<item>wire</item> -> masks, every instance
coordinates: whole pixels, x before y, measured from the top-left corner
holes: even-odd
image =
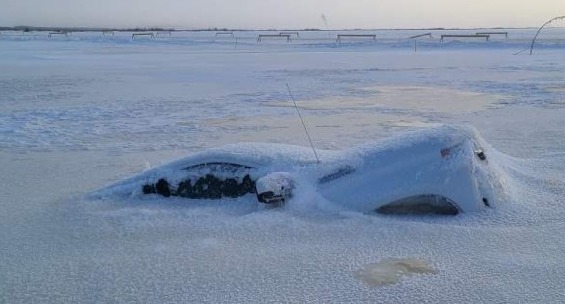
[[[320,163],[320,160],[319,159],[316,151],[309,133],[305,123],[300,112],[294,97],[292,93],[291,89],[288,83],[286,83],[287,88],[291,98],[294,104],[296,110],[298,114],[304,128],[304,129],[309,141],[315,156],[318,164]]]

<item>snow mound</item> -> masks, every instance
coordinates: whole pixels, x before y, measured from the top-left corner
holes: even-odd
[[[259,196],[259,201],[265,202],[265,197],[278,198],[283,201],[287,198],[321,198],[329,204],[358,212],[405,213],[428,213],[455,214],[482,210],[494,207],[507,200],[506,176],[490,157],[493,150],[472,127],[445,125],[412,132],[399,134],[383,140],[372,142],[343,151],[318,151],[320,162],[315,159],[312,150],[305,147],[277,144],[255,143],[240,143],[204,151],[153,169],[95,192],[94,197],[122,196],[137,197],[147,194],[159,194],[163,196],[177,196],[192,199],[223,199],[253,194]],[[292,186],[295,195],[289,193],[288,184]],[[282,175],[285,180],[278,182]]]

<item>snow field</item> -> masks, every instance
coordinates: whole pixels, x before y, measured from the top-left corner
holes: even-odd
[[[384,44],[348,43],[336,48],[334,42],[280,44],[230,43],[174,38],[153,41],[103,40],[74,34],[69,40],[54,41],[42,37],[4,38],[0,39],[0,164],[2,168],[0,202],[0,250],[0,302],[13,303],[109,302],[124,303],[232,302],[397,303],[509,302],[556,303],[563,301],[564,272],[564,166],[563,53],[558,44],[542,43],[533,56],[511,55],[528,41],[462,42],[424,46],[415,54],[408,44],[394,42]],[[512,201],[482,213],[452,217],[389,217],[344,210],[322,199],[308,189],[283,209],[260,208],[251,197],[215,202],[166,199],[156,197],[92,200],[85,194],[148,168],[153,168],[195,152],[226,144],[251,141],[306,145],[306,140],[284,85],[289,82],[318,148],[339,150],[403,131],[445,123],[473,124],[491,147],[490,161],[505,173],[504,182]],[[376,287],[359,278],[360,271],[391,260],[423,261],[434,272],[402,277],[397,283]]]

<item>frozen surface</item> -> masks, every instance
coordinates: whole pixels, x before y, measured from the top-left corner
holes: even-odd
[[[429,263],[423,260],[413,259],[388,259],[377,263],[367,265],[357,272],[357,277],[368,284],[375,287],[397,283],[402,277],[417,274],[434,274],[435,270],[430,267]]]
[[[337,45],[329,32],[304,33],[304,41],[255,43],[256,32],[242,32],[238,42],[215,39],[212,33],[174,33],[171,37],[131,40],[129,33],[117,33],[113,39],[90,33],[74,33],[68,38],[48,38],[43,33],[3,33],[0,37],[0,177],[0,303],[201,302],[433,303],[474,302],[519,303],[561,303],[565,296],[565,241],[562,232],[565,228],[565,108],[565,57],[562,30],[552,29],[541,35],[533,55],[512,55],[528,47],[535,30],[511,30],[508,39],[498,37],[490,41],[452,41],[420,40],[417,53],[405,38],[419,33],[398,31],[383,32],[377,42],[351,41]],[[262,209],[249,197],[218,202],[149,198],[90,200],[86,194],[148,168],[152,168],[206,148],[245,141],[307,145],[307,141],[284,84],[289,83],[318,149],[340,150],[406,130],[445,123],[474,125],[496,152],[492,157],[505,173],[511,201],[494,210],[453,217],[389,217],[343,210],[309,190],[282,209]],[[401,277],[394,285],[374,286],[359,278],[359,271],[397,260],[422,261],[434,272]]]

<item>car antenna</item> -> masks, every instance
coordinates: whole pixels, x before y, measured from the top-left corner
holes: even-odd
[[[296,110],[298,114],[304,128],[306,134],[311,146],[315,156],[318,164],[320,163],[316,150],[314,146],[311,138],[305,123],[300,112],[294,97],[292,93],[291,89],[288,83],[286,83],[287,88],[290,96],[294,104]]]

